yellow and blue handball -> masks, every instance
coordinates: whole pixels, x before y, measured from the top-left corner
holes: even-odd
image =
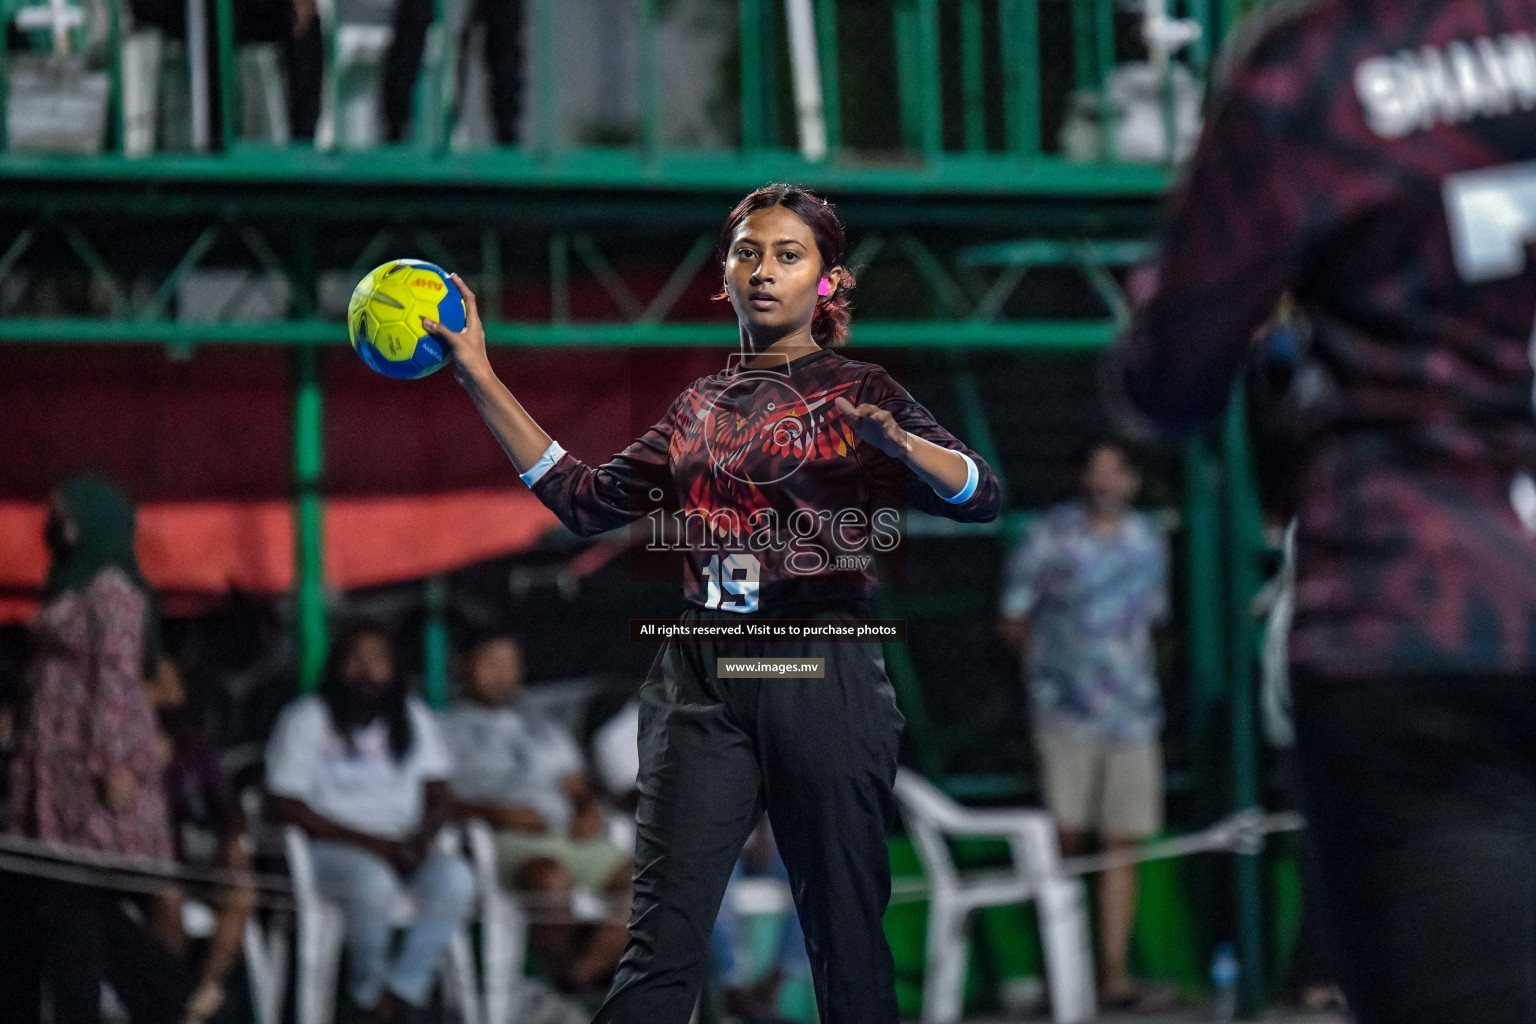
[[[348,306],[348,326],[351,345],[364,362],[376,372],[395,379],[419,379],[445,366],[450,357],[443,342],[426,332],[422,318],[433,319],[454,332],[465,329],[466,309],[461,292],[445,271],[433,263],[411,259],[399,259],[383,264],[366,275],[355,288]]]

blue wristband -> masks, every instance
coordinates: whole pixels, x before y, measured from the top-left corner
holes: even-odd
[[[524,483],[531,487],[566,453],[558,441],[552,441],[550,445],[532,467],[520,475]]]
[[[967,464],[967,476],[966,483],[956,495],[944,499],[947,503],[956,504],[963,503],[973,495],[978,485],[979,479],[979,472],[973,459],[964,452],[958,452]]]

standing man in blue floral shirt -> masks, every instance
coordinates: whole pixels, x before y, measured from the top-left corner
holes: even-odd
[[[1058,823],[1065,855],[1081,853],[1092,833],[1108,851],[1133,846],[1161,829],[1163,808],[1162,703],[1155,672],[1151,628],[1167,616],[1167,543],[1156,522],[1130,508],[1142,482],[1130,451],[1118,441],[1099,440],[1086,449],[1081,465],[1082,498],[1059,505],[1032,522],[1008,562],[1001,600],[999,629],[1007,645],[1021,657],[1032,698],[1036,739],[1046,803]],[[1104,872],[1100,892],[1100,1000],[1107,1009],[1165,1009],[1169,994],[1136,984],[1126,971],[1127,954],[1136,901],[1136,868],[1128,867]]]

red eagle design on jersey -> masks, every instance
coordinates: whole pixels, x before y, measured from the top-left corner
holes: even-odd
[[[743,531],[752,532],[751,514],[771,505],[764,491],[815,461],[851,456],[857,440],[850,426],[837,411],[833,400],[840,395],[851,397],[859,382],[848,380],[803,396],[780,374],[741,374],[707,390],[691,389],[685,399],[681,428],[672,435],[671,452],[672,460],[699,451],[707,453],[711,472],[696,476],[686,495],[684,510],[712,515],[721,510],[735,510]]]
[[[875,514],[911,509],[961,522],[985,522],[996,518],[1002,499],[996,475],[980,456],[947,430],[882,367],[825,349],[791,360],[792,373],[731,368],[696,380],[673,401],[662,418],[623,450],[595,469],[567,452],[532,485],[536,496],[573,532],[586,538],[654,516],[648,533],[654,550],[679,552],[684,598],[705,607],[721,607],[719,556],[740,555],[729,572],[746,572],[739,563],[755,559],[758,606],[867,598],[879,579],[874,558],[859,559],[852,568],[838,567],[836,555],[875,552],[877,542],[899,541],[899,523]],[[965,455],[977,465],[977,486],[964,502],[952,503],[878,446],[861,444],[854,424],[835,411],[838,397],[887,409],[911,434]]]

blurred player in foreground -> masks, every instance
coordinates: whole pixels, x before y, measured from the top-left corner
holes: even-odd
[[[853,276],[846,268],[844,230],[829,203],[800,189],[781,185],[760,189],[739,203],[722,228],[718,247],[727,295],[739,319],[739,348],[723,371],[698,379],[680,394],[660,422],[607,463],[592,469],[549,438],[498,380],[488,360],[473,294],[456,278],[469,303],[469,323],[457,333],[426,324],[452,347],[456,375],[534,494],[579,535],[595,535],[656,513],[651,527],[679,534],[664,547],[682,557],[687,626],[737,625],[781,618],[847,623],[868,618],[876,555],[896,540],[899,511],[908,506],[963,521],[991,521],[1001,504],[996,478],[981,458],[936,422],[883,368],[836,352],[846,333]],[[763,806],[767,806],[804,928],[822,1024],[896,1024],[894,966],[881,923],[891,889],[886,833],[896,816],[892,791],[902,719],[878,644],[803,637],[789,642],[681,637],[665,641],[641,690],[635,894],[627,949],[598,1021],[632,1024],[685,1024],[702,982],[706,944],[734,863]],[[716,664],[721,657],[819,659],[825,677],[721,677]]]
[[[1288,289],[1314,324],[1313,345],[1298,375],[1297,471],[1291,493],[1298,516],[1298,575],[1292,648],[1298,751],[1308,820],[1343,943],[1347,996],[1361,1023],[1536,1021],[1536,481],[1531,355],[1536,294],[1536,12],[1534,0],[1329,0],[1278,10],[1235,47],[1192,166],[1176,195],[1157,263],[1132,277],[1135,323],[1112,364],[1112,389],[1134,410],[1168,433],[1192,428],[1220,414],[1257,328]]]

